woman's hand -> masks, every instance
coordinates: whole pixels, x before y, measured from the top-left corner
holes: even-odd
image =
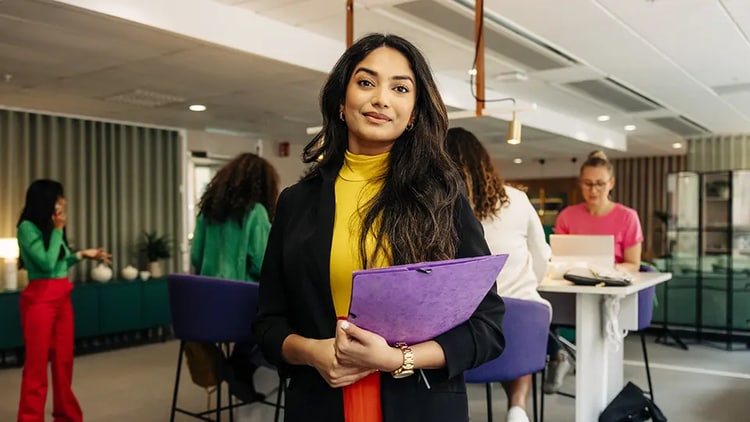
[[[389,346],[383,337],[375,333],[360,328],[348,321],[339,321],[336,331],[335,344],[335,357],[340,364],[351,366],[371,368],[382,371],[391,372],[401,367],[403,363],[403,354],[400,349]]]
[[[86,258],[96,260],[102,262],[106,264],[111,264],[111,254],[106,252],[103,248],[93,248],[80,251],[81,255]]]
[[[368,369],[352,365],[344,365],[337,359],[334,344],[336,340],[332,338],[324,340],[315,340],[309,351],[311,360],[310,365],[314,367],[331,387],[338,388],[353,384],[363,378],[376,371],[375,369]]]
[[[64,199],[59,199],[55,205],[54,213],[52,214],[51,218],[54,228],[61,230],[65,227],[67,219],[67,214],[66,203]]]

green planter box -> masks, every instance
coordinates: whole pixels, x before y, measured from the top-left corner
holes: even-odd
[[[141,298],[141,287],[140,282],[129,282],[111,281],[100,287],[100,326],[102,333],[117,333],[136,330],[143,328],[141,324],[142,303]]]
[[[99,297],[99,286],[94,284],[84,284],[75,286],[71,293],[71,299],[74,311],[75,333],[75,338],[84,338],[97,336],[101,334],[99,319],[100,306]]]
[[[154,279],[141,283],[142,289],[142,298],[143,305],[142,324],[143,328],[149,328],[159,326],[165,326],[171,324],[171,313],[169,303],[167,280],[165,277],[160,279]]]
[[[0,292],[0,350],[17,348],[23,346],[23,338],[21,328],[19,305],[20,296],[20,292]]]

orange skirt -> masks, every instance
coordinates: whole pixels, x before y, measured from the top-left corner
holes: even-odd
[[[382,415],[380,389],[380,372],[376,372],[352,384],[343,388],[343,398],[345,422],[382,422]]]

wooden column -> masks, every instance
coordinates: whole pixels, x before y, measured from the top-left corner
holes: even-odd
[[[479,99],[485,100],[485,42],[483,26],[483,0],[476,0],[475,5],[475,41],[477,50],[476,53],[476,73],[475,77],[476,85],[476,116],[482,116],[485,103]]]
[[[346,47],[349,48],[353,43],[353,0],[347,0],[346,3]]]

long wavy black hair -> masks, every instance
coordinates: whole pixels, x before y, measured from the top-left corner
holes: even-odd
[[[57,181],[46,179],[40,179],[33,182],[27,189],[25,203],[17,224],[20,225],[22,221],[26,220],[34,224],[41,232],[45,250],[49,247],[50,239],[53,228],[53,224],[52,217],[55,212],[55,206],[58,199],[64,197],[64,192],[63,185]],[[64,249],[61,245],[59,256],[60,260],[64,257],[65,253]],[[23,258],[19,258],[18,265],[19,268],[24,268]],[[66,245],[67,241],[65,234],[63,230],[63,240]]]
[[[499,175],[486,149],[472,132],[460,127],[449,129],[446,138],[447,151],[462,172],[467,189],[469,199],[475,214],[479,220],[484,220],[497,214],[500,208],[509,204],[509,199],[504,186],[504,181]]]
[[[253,153],[243,153],[222,167],[215,175],[208,185],[199,203],[199,208],[205,219],[210,222],[221,223],[231,219],[241,224],[247,212],[257,203],[264,206],[271,220],[274,218],[279,189],[279,177],[273,166],[266,160]]]
[[[346,50],[332,70],[321,92],[320,98],[323,128],[304,149],[303,160],[314,165],[302,180],[310,180],[320,176],[320,169],[330,165],[340,169],[348,143],[348,130],[345,122],[338,118],[341,105],[345,103],[346,90],[356,66],[369,54],[380,47],[388,47],[400,52],[408,61],[415,76],[416,92],[413,129],[403,132],[392,147],[389,157],[389,166],[382,188],[367,206],[359,239],[359,253],[364,269],[379,253],[389,257],[393,265],[423,261],[454,259],[458,237],[453,218],[454,205],[461,194],[461,177],[444,148],[444,141],[448,125],[447,111],[434,81],[429,65],[420,51],[408,41],[395,35],[371,34],[360,39]],[[371,231],[376,237],[376,248],[368,258],[366,251],[366,238]],[[375,225],[380,229],[373,233]]]

